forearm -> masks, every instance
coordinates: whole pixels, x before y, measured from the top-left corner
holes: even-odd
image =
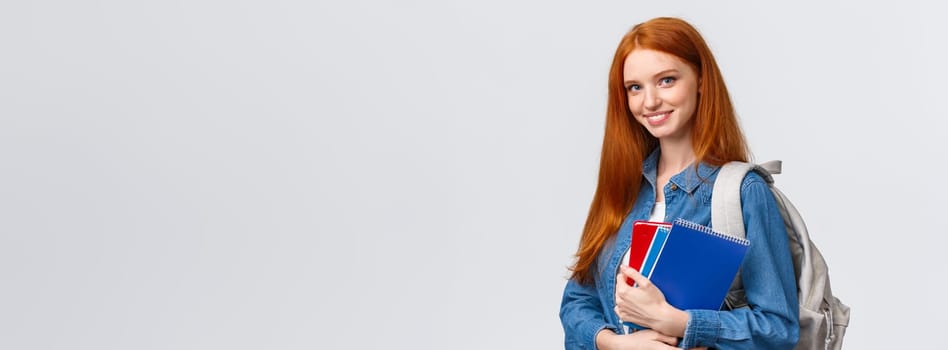
[[[612,342],[617,335],[612,330],[608,329],[604,329],[596,334],[595,341],[596,348],[600,350],[613,350]]]
[[[781,315],[745,307],[730,311],[694,310],[689,311],[692,317],[682,341],[683,346],[692,347],[701,345],[718,348],[737,349],[791,349],[795,346],[798,329],[797,323],[787,315]]]
[[[663,334],[680,338],[684,336],[685,332],[690,316],[688,312],[676,308],[670,305],[668,305],[667,309],[663,311],[662,316],[653,324],[651,328]]]

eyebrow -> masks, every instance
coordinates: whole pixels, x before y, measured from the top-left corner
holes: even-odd
[[[678,69],[670,68],[672,69],[667,69],[659,72],[653,75],[653,77],[658,77],[669,74],[674,73],[678,73]],[[628,84],[637,82],[639,81],[633,80],[628,80],[623,82],[627,85],[629,85]]]

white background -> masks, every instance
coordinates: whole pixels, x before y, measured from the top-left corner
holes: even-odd
[[[945,85],[948,81],[945,9],[917,1],[762,5],[751,2],[656,2],[488,1],[459,3],[442,1],[84,1],[6,1],[0,5],[0,344],[2,349],[553,349],[563,347],[558,303],[595,185],[604,118],[606,73],[617,42],[632,25],[656,16],[680,16],[700,29],[718,59],[757,160],[784,159],[784,172],[776,181],[800,208],[829,263],[836,293],[854,309],[845,345],[851,349],[928,347],[939,344],[945,311],[943,229],[939,223],[945,214]]]

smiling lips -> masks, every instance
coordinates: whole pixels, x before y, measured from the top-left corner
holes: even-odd
[[[666,121],[671,115],[672,111],[663,111],[659,112],[646,114],[642,115],[651,126],[656,126],[660,125]]]

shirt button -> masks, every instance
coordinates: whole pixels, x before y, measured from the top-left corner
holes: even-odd
[[[679,187],[675,184],[673,182],[670,186],[670,188],[672,191],[676,191],[678,188]]]

